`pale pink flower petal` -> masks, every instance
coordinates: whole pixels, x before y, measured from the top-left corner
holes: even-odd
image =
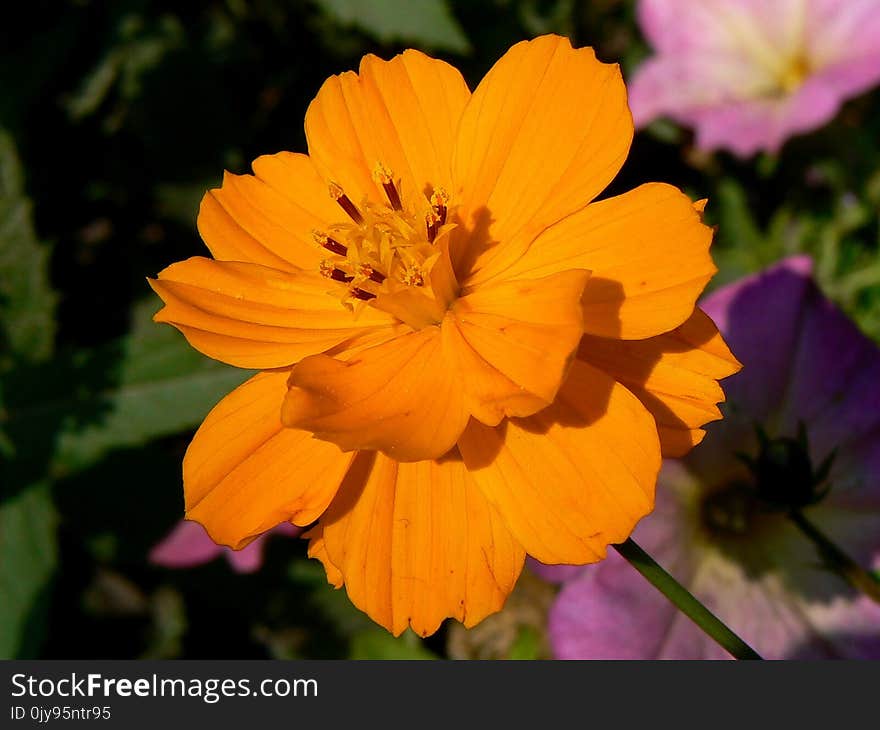
[[[244,573],[254,572],[262,566],[264,542],[270,534],[282,534],[294,537],[302,533],[302,529],[288,523],[282,523],[259,537],[243,549],[236,551],[224,546],[217,545],[209,536],[201,525],[193,521],[183,520],[159,543],[152,549],[148,558],[151,563],[170,568],[190,568],[210,561],[224,554],[235,572]]]
[[[831,67],[845,62],[860,63],[873,63],[874,78],[876,78],[877,60],[880,53],[878,42],[880,35],[880,11],[877,0],[811,0],[811,12],[807,15],[805,32],[810,56],[815,59],[824,67]],[[867,87],[847,87],[847,93],[855,93]]]
[[[834,117],[845,100],[869,89],[880,81],[880,0],[651,0],[640,0],[637,14],[643,32],[657,53],[638,68],[629,85],[629,101],[637,128],[663,115],[696,130],[696,145],[705,150],[724,148],[745,157],[761,150],[775,152],[791,136],[821,127]]]
[[[224,548],[216,544],[208,535],[200,524],[185,520],[178,523],[167,536],[152,549],[149,555],[149,561],[154,564],[170,568],[184,568],[191,567],[211,561],[222,553]]]

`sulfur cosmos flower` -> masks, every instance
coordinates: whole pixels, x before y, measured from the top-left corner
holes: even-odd
[[[830,121],[844,101],[880,83],[880,0],[640,0],[638,11],[639,24],[656,53],[638,69],[632,81],[630,99],[637,127],[663,115],[696,129],[696,144],[703,149],[726,148],[743,157],[762,150],[774,152],[791,136],[815,129]]]
[[[252,175],[230,175],[203,199],[197,224],[213,258],[194,257],[166,268],[151,285],[166,303],[155,319],[173,324],[202,353],[235,366],[262,370],[219,403],[207,416],[186,453],[183,468],[186,516],[204,525],[214,541],[239,549],[281,521],[309,527],[309,553],[323,562],[330,583],[345,587],[352,602],[396,635],[408,627],[427,636],[448,616],[471,626],[501,607],[522,569],[526,552],[552,564],[597,562],[651,510],[661,453],[683,453],[702,437],[701,424],[719,417],[720,379],[739,367],[696,299],[715,270],[709,252],[711,230],[701,222],[701,208],[672,186],[652,184],[594,203],[625,160],[634,131],[618,66],[599,63],[591,49],[573,49],[567,39],[548,35],[513,46],[472,92],[452,66],[411,49],[387,62],[368,54],[358,70],[328,78],[305,114],[309,155],[285,152],[256,159]]]
[[[712,315],[746,367],[728,383],[725,421],[711,426],[709,438],[683,460],[666,462],[659,478],[656,512],[639,526],[634,537],[685,586],[766,658],[880,658],[880,607],[823,564],[816,548],[781,511],[769,510],[759,496],[760,481],[738,455],[756,458],[772,456],[770,488],[803,484],[802,474],[818,471],[832,453],[828,495],[803,511],[808,520],[867,569],[880,569],[880,352],[812,283],[810,258],[799,256],[716,291],[702,305]],[[645,584],[616,553],[599,566],[537,568],[543,576],[566,581],[550,614],[549,635],[558,658],[679,659],[730,658],[725,652]],[[800,430],[806,429],[806,449],[798,448]],[[757,437],[756,424],[766,431],[766,443]]]

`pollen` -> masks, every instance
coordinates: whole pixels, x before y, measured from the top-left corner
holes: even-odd
[[[403,283],[409,286],[413,286],[420,287],[424,285],[424,275],[419,267],[412,267],[404,272],[402,277]]]
[[[446,223],[449,200],[449,196],[443,188],[439,187],[431,195],[430,201],[433,211],[438,219],[440,227]]]
[[[388,166],[380,161],[373,166],[372,178],[384,194],[384,199],[380,202],[364,197],[356,205],[337,182],[330,182],[327,189],[349,218],[351,222],[334,224],[324,231],[313,230],[312,237],[316,244],[334,256],[323,260],[320,266],[322,275],[345,286],[339,288],[338,295],[346,306],[357,307],[380,296],[388,296],[405,289],[426,287],[432,267],[439,257],[437,239],[447,221],[450,199],[444,188],[437,187],[428,195],[408,196],[405,200],[401,193],[400,182]]]

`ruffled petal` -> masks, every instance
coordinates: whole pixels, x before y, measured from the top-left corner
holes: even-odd
[[[644,340],[628,341],[584,336],[578,351],[578,357],[609,374],[635,394],[655,417],[664,458],[681,457],[702,440],[705,433],[700,426],[722,417],[717,405],[724,400],[724,392],[717,381],[739,371],[742,367],[729,349],[712,321],[697,308],[685,323],[669,333]]]
[[[460,204],[459,215],[470,233],[466,251],[459,251],[456,268],[464,284],[480,283],[511,264],[543,229],[586,205],[615,177],[628,153],[633,131],[624,84],[617,66],[599,62],[591,48],[572,49],[568,38],[549,35],[514,45],[487,74],[474,93],[461,118],[453,164],[455,183],[454,200]]]
[[[463,376],[461,383],[469,412],[487,425],[495,425],[505,416],[527,416],[551,404],[566,375],[583,328],[580,300],[590,272],[574,269],[538,279],[507,280],[478,288],[457,301],[443,323],[444,348],[450,361],[456,363]]]
[[[877,40],[880,35],[880,14],[875,0],[812,0],[809,13],[806,19],[805,40],[809,55],[822,68],[833,67],[843,63],[861,60],[873,60],[875,74],[880,73],[879,54]]]
[[[638,68],[630,85],[630,103],[638,127],[663,114],[697,129],[697,146],[706,150],[726,147],[743,158],[761,150],[776,151],[790,136],[820,127],[835,115],[844,100],[873,86],[880,78],[880,54],[877,50],[877,6],[870,0],[841,3],[837,0],[818,0],[806,4],[801,0],[740,0],[735,3],[713,0],[698,4],[665,0],[644,0],[638,8],[641,26],[659,53]],[[796,60],[805,65],[803,82],[791,78]]]
[[[690,199],[673,186],[652,182],[627,193],[592,204],[554,225],[534,241],[523,256],[502,273],[502,277],[542,276],[572,268],[590,269],[593,275],[585,288],[583,299],[585,333],[599,336],[639,339],[664,333],[683,323],[693,311],[697,298],[716,270],[709,251],[713,231],[702,223],[700,213]]]
[[[386,343],[359,351],[346,360],[320,355],[305,359],[292,370],[282,412],[282,421],[289,427],[311,430],[318,438],[333,442],[346,451],[358,449],[377,449],[403,462],[440,457],[452,448],[468,419],[461,392],[461,382],[443,356],[440,330],[434,326],[396,338]]]
[[[495,505],[510,529],[529,554],[544,563],[582,564],[603,559],[608,545],[626,540],[638,520],[652,510],[655,480],[660,466],[660,447],[653,418],[635,396],[609,376],[583,362],[575,361],[567,380],[552,406],[526,419],[511,419],[492,429],[472,420],[458,442],[465,463],[488,500]]]
[[[259,373],[224,398],[208,415],[188,448],[183,465],[186,517],[204,526],[214,541],[238,549],[248,544],[253,538],[287,520],[303,526],[316,520],[331,501],[354,456],[342,453],[335,445],[313,439],[311,433],[284,428],[280,418],[281,406],[286,390],[287,372]]]
[[[168,322],[181,331],[193,347],[212,358],[240,367],[265,369],[287,366],[303,358],[358,339],[384,328],[393,331],[397,321],[386,313],[367,307],[357,315],[345,307],[332,290],[334,284],[319,275],[296,270],[283,271],[249,263],[215,261],[197,256],[167,267],[150,284],[166,305],[153,318],[158,322]]]
[[[501,608],[516,581],[524,561],[524,553],[473,481],[456,453],[441,461],[399,463],[381,454],[361,453],[320,524],[320,533],[315,532],[309,553],[325,563],[331,583],[343,579],[351,602],[397,636],[409,626],[422,637],[435,632],[445,617],[454,617],[469,627]]]
[[[309,539],[308,556],[320,561],[324,567],[328,583],[337,589],[342,587],[344,583],[344,578],[338,567],[333,564],[328,555],[323,535],[323,526],[319,523],[303,535],[303,537]]]
[[[801,321],[811,288],[810,279],[812,263],[809,257],[797,256],[789,258],[765,271],[720,288],[701,302],[701,308],[715,322],[739,360],[744,364],[744,372],[731,378],[725,385],[729,400],[752,422],[765,423],[770,415],[780,406],[785,396],[800,333]]]
[[[328,78],[307,110],[305,125],[310,155],[326,180],[338,183],[355,203],[365,197],[379,203],[388,202],[381,187],[374,182],[372,173],[378,161],[391,170],[405,202],[415,203],[418,199],[427,210],[426,192],[438,187],[451,188],[450,164],[455,130],[470,93],[460,74],[454,67],[414,50],[408,50],[387,62],[369,54],[363,58],[358,73],[348,72]]]
[[[778,427],[782,433],[795,434],[801,421],[806,424],[813,453],[819,461],[833,450],[854,443],[870,434],[876,440],[880,425],[880,349],[840,310],[822,294],[816,285],[810,282],[799,313],[797,342],[792,349],[790,368],[785,372],[786,396],[780,408]]]
[[[215,259],[250,262],[281,269],[295,267],[317,271],[323,252],[312,240],[311,231],[344,219],[344,214],[331,198],[326,185],[307,156],[288,152],[262,156],[253,162],[254,175],[225,174],[222,187],[208,192],[203,198],[198,219],[198,227],[202,237]]]
[[[843,96],[835,86],[837,80],[832,73],[827,79],[822,75],[811,77],[794,93],[782,98],[760,98],[742,101],[735,100],[705,108],[700,108],[680,117],[685,122],[696,128],[696,144],[701,149],[709,151],[725,148],[744,158],[763,150],[775,154],[789,137],[821,127],[833,118],[843,102]]]

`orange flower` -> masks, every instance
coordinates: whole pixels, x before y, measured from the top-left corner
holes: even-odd
[[[366,55],[358,71],[329,78],[305,115],[309,156],[285,152],[256,159],[252,175],[230,175],[203,199],[198,227],[212,255],[171,265],[150,283],[166,304],[155,320],[174,324],[199,351],[232,365],[263,370],[220,402],[203,421],[183,461],[187,517],[202,523],[217,542],[239,548],[282,521],[311,525],[309,554],[322,560],[331,583],[346,587],[352,602],[396,635],[409,626],[425,636],[450,615],[470,626],[503,606],[528,553],[546,563],[587,563],[603,559],[608,544],[623,541],[650,510],[661,454],[681,455],[701,439],[703,423],[721,417],[715,404],[724,398],[716,380],[738,370],[738,364],[695,301],[715,270],[708,252],[712,231],[701,223],[700,208],[674,187],[655,183],[593,204],[628,155],[633,129],[619,68],[598,62],[591,49],[572,49],[568,39],[547,35],[512,47],[471,94],[457,69],[410,49],[388,62]]]

